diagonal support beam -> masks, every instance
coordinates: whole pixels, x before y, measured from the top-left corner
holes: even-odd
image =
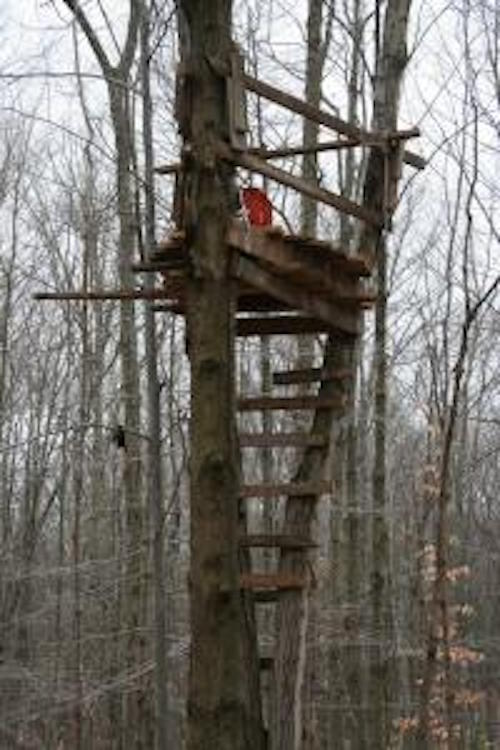
[[[299,98],[285,92],[269,84],[259,80],[245,73],[242,80],[245,88],[285,108],[292,110],[308,119],[326,127],[330,128],[347,137],[369,141],[378,135],[357,127],[337,116],[313,106]],[[406,149],[403,154],[403,161],[418,170],[425,169],[426,161],[420,156]],[[387,134],[394,140],[415,137],[419,134],[417,129]]]
[[[238,166],[260,174],[279,183],[287,186],[315,200],[331,206],[344,213],[362,220],[376,227],[382,226],[383,218],[377,213],[344,197],[327,190],[320,188],[273,165],[258,157],[242,152],[233,150],[223,142],[217,142],[216,149],[218,156]]]
[[[233,275],[238,279],[276,298],[289,305],[293,309],[298,309],[310,316],[323,320],[332,327],[353,335],[358,335],[360,331],[360,317],[357,311],[342,308],[334,303],[290,282],[279,278],[270,272],[264,269],[257,263],[244,257],[240,254],[233,259]]]

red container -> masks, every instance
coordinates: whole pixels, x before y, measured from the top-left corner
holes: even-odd
[[[258,188],[248,187],[241,190],[242,198],[242,203],[248,217],[249,223],[254,226],[270,226],[272,223],[272,205],[268,199],[264,191]]]

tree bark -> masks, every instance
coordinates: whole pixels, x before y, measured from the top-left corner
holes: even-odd
[[[188,750],[253,750],[264,746],[254,671],[256,660],[251,658],[243,597],[239,589],[238,533],[238,491],[239,477],[235,422],[234,367],[234,300],[229,275],[229,257],[225,242],[225,232],[230,214],[232,181],[232,169],[214,156],[214,141],[229,139],[225,80],[214,71],[211,60],[228,64],[231,47],[231,1],[217,0],[209,4],[196,0],[183,0],[180,4],[182,57],[185,68],[181,122],[185,146],[186,206],[185,226],[190,265],[188,280],[188,342],[191,371],[191,573],[191,656],[188,695]]]

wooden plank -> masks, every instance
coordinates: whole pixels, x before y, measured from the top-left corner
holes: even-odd
[[[326,249],[324,246],[316,252],[304,246],[304,238],[301,244],[290,242],[280,233],[245,228],[241,221],[232,221],[227,233],[227,243],[250,256],[275,266],[277,275],[296,275],[301,286],[318,287],[328,291],[333,298],[346,299],[364,298],[367,294],[353,274],[338,273],[349,265],[345,257],[336,258],[333,247]],[[337,261],[343,260],[342,267]]]
[[[240,576],[240,587],[245,590],[270,590],[285,591],[305,588],[308,584],[307,578],[303,575],[291,573],[277,573],[273,574],[255,573],[242,573]]]
[[[318,435],[301,432],[264,432],[260,433],[240,433],[239,438],[239,442],[240,448],[271,447],[304,447],[308,446],[323,447],[328,444],[328,438],[322,435]]]
[[[233,275],[240,280],[252,285],[261,291],[286,303],[294,309],[298,309],[314,318],[318,318],[331,325],[332,327],[356,336],[360,330],[360,318],[356,310],[346,310],[333,302],[285,280],[281,279],[263,268],[257,263],[240,255],[233,262]]]
[[[391,140],[391,134],[385,134],[378,136],[374,134],[363,137],[345,137],[340,139],[323,141],[310,146],[299,145],[293,146],[284,146],[280,148],[272,149],[268,149],[265,147],[256,147],[248,149],[248,153],[258,156],[264,159],[285,158],[300,155],[321,153],[322,152],[339,150],[361,146],[366,147],[380,147],[385,146],[387,140]],[[400,133],[404,133],[406,138],[417,137],[421,134],[418,128],[414,128],[408,131],[400,131]],[[397,140],[397,134],[393,134],[393,140]]]
[[[78,291],[52,292],[38,292],[33,295],[33,299],[40,301],[124,301],[151,300],[168,298],[168,292],[164,289],[157,288],[155,289],[122,289],[96,290],[88,291],[84,290]]]
[[[277,600],[280,594],[275,590],[263,590],[259,591],[253,591],[253,599],[254,603],[263,604],[274,604]]]
[[[284,335],[311,334],[327,333],[333,330],[331,326],[319,320],[295,315],[282,315],[278,316],[268,317],[237,318],[236,329],[237,335],[241,337],[255,336]]]
[[[332,489],[332,483],[325,481],[315,481],[317,482],[287,483],[282,483],[273,485],[265,484],[243,485],[240,489],[239,496],[243,499],[255,498],[268,499],[279,497],[302,497],[315,501],[318,496],[331,493]]]
[[[374,226],[379,227],[383,225],[383,217],[377,213],[340,195],[319,187],[289,173],[259,158],[240,151],[234,151],[226,144],[219,141],[216,145],[216,151],[218,156],[236,165],[257,173],[300,192],[315,200],[331,206],[344,213],[362,220]]]
[[[251,293],[247,288],[243,290],[239,290],[238,297],[238,312],[290,312],[294,309],[289,305],[267,294]]]
[[[309,410],[339,408],[344,404],[344,400],[339,397],[327,397],[307,396],[282,397],[268,396],[249,397],[239,398],[237,402],[237,407],[240,412],[245,411],[272,410]]]
[[[161,260],[137,262],[132,264],[131,268],[134,273],[159,273],[168,271],[174,269],[182,269],[186,267],[187,263],[187,257],[184,253],[180,256],[171,255],[173,257],[163,258]]]
[[[176,174],[182,171],[182,163],[172,163],[170,164],[160,165],[154,168],[154,173],[161,175],[167,175]]]
[[[314,122],[334,130],[343,135],[353,138],[360,138],[365,141],[377,135],[354,125],[333,114],[317,108],[294,96],[284,92],[275,87],[246,74],[243,77],[243,85],[249,90]],[[426,161],[418,155],[406,149],[403,154],[403,161],[418,170],[425,169]],[[417,128],[409,131],[401,131],[401,136],[405,138],[414,137],[419,134]],[[397,139],[397,133],[392,133],[392,139]]]
[[[279,535],[250,534],[239,538],[239,545],[244,548],[268,548],[287,549],[304,550],[316,548],[318,546],[315,542],[308,538],[295,535],[287,535],[283,534]]]
[[[277,371],[273,373],[273,383],[276,385],[286,385],[308,383],[323,381],[333,381],[350,379],[354,377],[353,371],[348,369],[334,370],[329,370],[325,368],[307,368],[293,370]]]

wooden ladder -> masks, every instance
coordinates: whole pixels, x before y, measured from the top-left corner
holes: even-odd
[[[306,555],[319,546],[315,540],[304,536],[272,532],[266,528],[257,533],[248,533],[240,537],[240,548],[253,551],[245,559],[246,565],[251,558],[250,569],[241,570],[240,579],[241,589],[253,592],[253,600],[256,607],[256,622],[261,631],[263,623],[270,623],[269,612],[267,621],[258,605],[276,604],[282,596],[291,592],[301,595],[310,583],[308,574],[279,571],[277,558],[273,570],[256,569],[256,556],[254,549],[275,550],[280,554],[284,551],[292,551]],[[313,412],[319,409],[339,408],[344,404],[340,398],[326,398],[311,394],[294,396],[274,395],[274,387],[311,385],[330,380],[340,381],[353,377],[350,371],[329,372],[323,368],[305,368],[274,372],[272,380],[273,390],[265,395],[253,396],[240,396],[238,400],[238,410],[241,415],[251,411]],[[306,482],[276,480],[265,483],[242,483],[239,494],[241,502],[258,500],[262,503],[275,503],[286,497],[300,498],[305,502],[316,502],[321,496],[331,493],[331,482],[322,479]],[[306,430],[256,431],[239,430],[239,444],[244,456],[247,449],[267,450],[288,449],[327,448],[328,436],[310,433]],[[268,715],[266,692],[269,679],[266,673],[272,670],[274,661],[272,651],[262,649],[262,632],[258,632],[259,650],[259,660],[263,689],[263,712],[265,721]],[[311,567],[305,560],[304,571]],[[250,324],[248,330],[255,330]]]

